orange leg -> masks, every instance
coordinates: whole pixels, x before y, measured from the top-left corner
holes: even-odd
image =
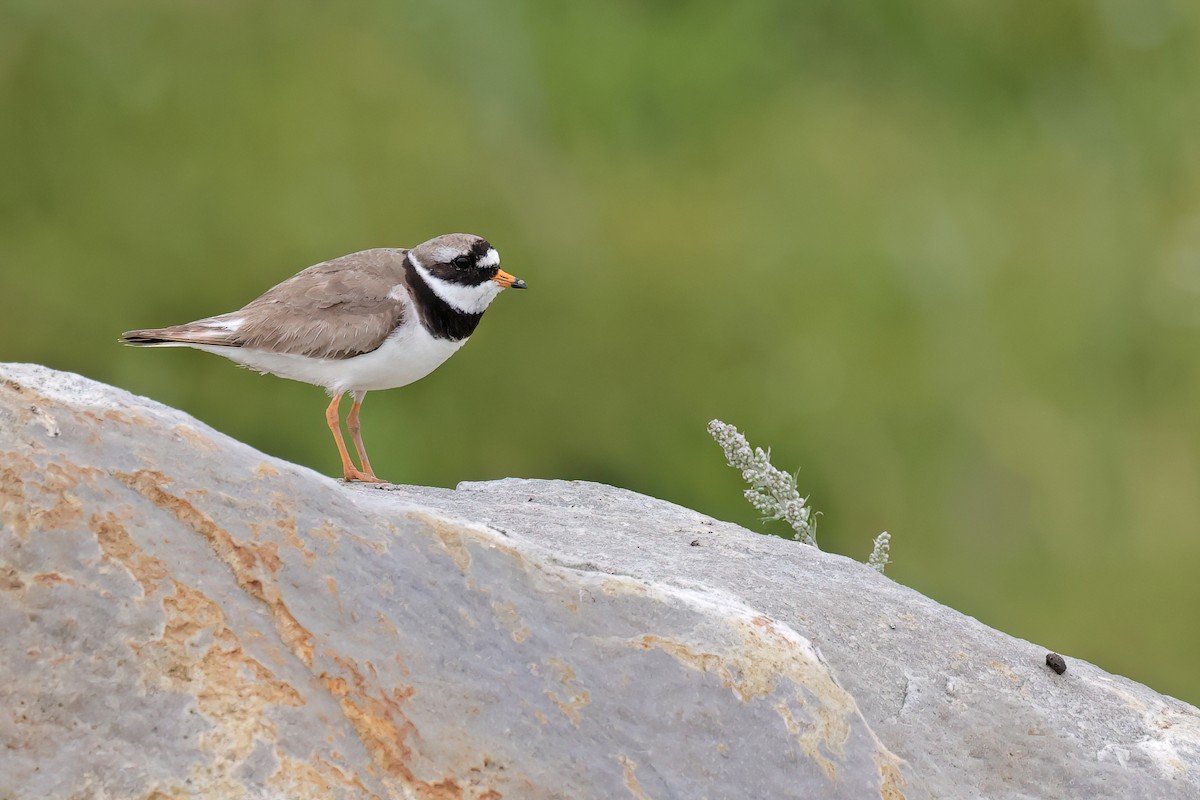
[[[337,394],[332,400],[326,411],[326,421],[334,437],[342,462],[344,479],[348,481],[383,482],[373,475],[358,470],[353,464],[349,456],[340,428],[340,422],[339,407],[341,395]]]
[[[380,482],[384,482],[376,476],[370,463],[361,435],[360,412],[366,392],[355,392],[352,407],[346,419],[347,428],[350,433],[363,469],[373,480]]]

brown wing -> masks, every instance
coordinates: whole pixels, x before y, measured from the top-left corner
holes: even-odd
[[[403,322],[405,314],[405,295],[392,292],[403,281],[403,250],[376,249],[356,253],[311,267],[273,288],[240,310],[228,316],[242,321],[236,332],[240,346],[323,358],[344,359],[375,350]]]
[[[170,328],[126,332],[122,341],[134,345],[195,344],[263,349],[318,358],[345,359],[377,349],[406,316],[405,294],[393,292],[404,281],[403,262],[405,250],[379,249],[358,252],[311,267],[274,287],[238,311]]]

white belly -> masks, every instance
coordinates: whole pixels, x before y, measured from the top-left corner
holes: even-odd
[[[400,327],[375,351],[346,359],[326,359],[244,348],[192,345],[198,349],[217,354],[257,371],[324,387],[331,395],[355,391],[370,391],[401,387],[426,376],[453,355],[467,340],[455,341],[435,338],[418,322],[414,320]]]

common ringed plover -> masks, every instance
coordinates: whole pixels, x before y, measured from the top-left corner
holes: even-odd
[[[251,369],[323,387],[332,398],[325,417],[337,445],[346,481],[385,482],[374,474],[362,440],[359,413],[367,391],[402,387],[428,375],[467,342],[488,306],[504,288],[526,289],[526,283],[500,269],[500,256],[487,240],[470,234],[447,234],[410,248],[381,248],[362,251],[309,267],[274,287],[239,310],[176,326],[128,331],[119,340],[134,346],[183,346],[218,354]],[[345,393],[354,395],[346,423],[361,463],[361,470],[352,463],[340,429],[339,403]]]

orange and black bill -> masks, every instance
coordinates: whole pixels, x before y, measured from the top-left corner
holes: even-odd
[[[502,270],[498,269],[496,273],[491,280],[506,288],[524,289],[528,287],[525,282]]]

